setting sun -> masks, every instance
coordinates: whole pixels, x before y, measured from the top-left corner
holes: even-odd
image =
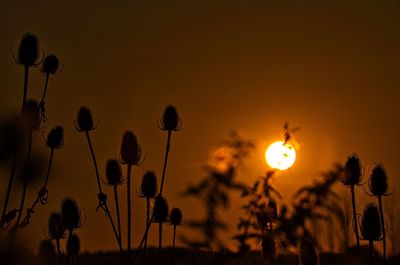
[[[281,170],[285,170],[291,167],[294,163],[296,159],[296,153],[295,149],[290,143],[286,143],[282,141],[278,141],[273,143],[272,143],[267,149],[265,153],[265,158],[267,163],[271,168]]]

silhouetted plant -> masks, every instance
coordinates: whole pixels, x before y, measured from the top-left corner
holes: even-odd
[[[386,171],[382,164],[378,163],[373,169],[369,181],[369,188],[372,195],[377,197],[380,215],[381,226],[382,230],[383,252],[384,263],[386,263],[386,238],[385,219],[383,211],[382,196],[386,196],[390,195],[388,192],[388,180],[387,176]]]
[[[353,221],[352,223],[356,238],[357,246],[358,247],[360,246],[359,239],[359,233],[357,223],[357,213],[356,209],[355,190],[355,186],[360,185],[360,184],[362,180],[362,169],[361,165],[360,160],[356,154],[351,154],[353,155],[349,156],[345,164],[344,171],[344,177],[342,181],[344,185],[349,186],[350,186],[351,192],[352,203],[353,213]]]
[[[163,197],[159,195],[155,198],[154,213],[154,222],[159,224],[159,264],[161,264],[162,246],[162,227],[163,223],[167,221],[168,219],[169,210],[167,200]]]
[[[76,257],[79,255],[80,251],[80,242],[79,237],[75,234],[70,234],[70,235],[68,238],[66,246],[67,254],[67,265],[69,265],[69,260],[71,260],[72,265],[74,265],[76,262]]]
[[[45,77],[45,83],[41,100],[39,104],[40,108],[41,116],[44,122],[47,120],[45,110],[45,99],[49,81],[50,75],[52,75],[56,74],[59,69],[60,65],[59,60],[54,54],[49,54],[51,55],[48,55],[44,58],[42,66],[41,71]]]
[[[315,243],[312,238],[303,237],[300,242],[299,253],[300,253],[299,257],[300,265],[318,265],[320,264],[319,259],[319,257]]]
[[[57,262],[57,257],[56,252],[52,243],[50,240],[43,240],[40,242],[39,249],[39,254],[38,252],[39,260],[39,264],[42,265],[55,265]]]
[[[60,258],[61,255],[61,251],[60,240],[65,239],[66,230],[63,221],[62,215],[59,213],[51,213],[48,220],[48,225],[47,227],[48,235],[51,240],[55,240],[56,244],[57,253]]]
[[[128,263],[130,263],[131,257],[131,249],[132,249],[131,245],[132,241],[131,237],[132,229],[132,215],[131,184],[131,174],[132,166],[136,166],[140,164],[142,153],[141,149],[137,141],[136,135],[132,131],[126,130],[122,138],[122,141],[120,151],[120,162],[127,165],[127,247]]]
[[[73,231],[73,230],[79,228],[81,225],[81,212],[76,201],[70,198],[67,198],[63,200],[61,207],[61,212],[62,220],[64,227],[68,230],[71,235]]]
[[[176,207],[171,210],[169,218],[170,222],[170,223],[173,227],[173,237],[172,248],[175,249],[176,230],[176,227],[183,224],[183,217],[181,209]]]
[[[373,264],[374,249],[373,244],[374,241],[378,241],[382,240],[382,228],[378,209],[373,203],[369,204],[365,207],[364,211],[360,225],[360,229],[362,237],[360,237],[364,240],[367,240],[369,243],[370,252],[371,264]]]
[[[154,171],[146,171],[143,176],[142,178],[141,189],[141,197],[146,199],[146,226],[150,221],[150,200],[155,197],[155,196],[157,192],[157,177]],[[144,251],[146,250],[147,246],[148,233],[146,231],[145,236],[144,247]]]

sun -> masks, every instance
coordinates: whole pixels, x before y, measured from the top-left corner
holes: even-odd
[[[295,149],[290,143],[286,143],[282,141],[277,141],[273,143],[267,148],[267,149],[265,153],[265,158],[267,163],[271,168],[281,170],[285,170],[291,167],[294,163],[296,159],[296,153]]]

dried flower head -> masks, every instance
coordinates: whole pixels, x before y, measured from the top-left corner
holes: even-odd
[[[60,66],[59,61],[59,59],[53,54],[49,54],[51,55],[48,55],[44,58],[41,71],[46,74],[55,74],[58,70]]]
[[[63,200],[61,210],[62,219],[64,227],[68,230],[72,230],[80,227],[81,223],[81,215],[80,210],[76,201],[70,198],[67,198]]]
[[[34,35],[30,33],[25,33],[22,37],[20,43],[18,51],[18,56],[17,60],[18,64],[26,66],[34,66],[39,56],[39,45],[38,38]]]
[[[358,154],[352,154],[347,160],[345,164],[344,171],[343,179],[342,181],[344,185],[359,185],[362,179],[361,177],[362,175],[362,169],[360,160],[357,155]]]
[[[120,159],[121,163],[125,164],[134,165],[138,165],[140,162],[142,153],[136,137],[134,133],[132,131],[128,130],[123,134],[123,136],[120,151]]]
[[[182,128],[182,122],[175,107],[171,105],[168,105],[165,110],[163,116],[162,120],[160,121],[160,125],[159,127],[163,130],[172,131],[176,131]]]
[[[22,116],[22,122],[25,129],[30,130],[38,130],[40,127],[40,123],[41,119],[39,106],[36,100],[28,100],[23,107]]]
[[[77,256],[80,252],[80,242],[79,237],[75,234],[73,234],[68,237],[66,248],[67,250],[67,254],[73,257]]]
[[[119,185],[123,183],[122,172],[121,167],[118,161],[114,159],[111,159],[107,161],[106,166],[106,172],[107,184],[112,185]]]
[[[47,146],[52,149],[59,149],[63,147],[64,143],[64,132],[63,127],[59,126],[57,126],[52,129],[51,130],[48,134],[46,141]]]
[[[65,236],[65,228],[63,222],[62,217],[60,213],[51,213],[48,220],[48,232],[50,239],[56,240],[63,239]]]
[[[168,204],[165,198],[161,196],[157,196],[155,199],[154,212],[154,222],[158,223],[162,223],[167,221],[169,212],[168,205]]]
[[[365,207],[360,226],[361,233],[364,240],[367,240],[378,241],[382,239],[382,229],[380,221],[380,217],[378,208],[372,203],[370,204],[369,204]]]
[[[176,226],[181,225],[183,221],[183,217],[181,209],[176,207],[171,210],[169,220],[170,218],[170,224]]]
[[[95,129],[93,119],[91,112],[89,108],[82,106],[79,110],[78,112],[77,119],[75,123],[75,125],[76,129],[80,132],[87,132]]]
[[[146,171],[144,175],[143,176],[141,186],[141,195],[146,198],[154,198],[157,192],[157,177],[154,171]]]
[[[388,180],[387,175],[385,169],[381,163],[378,163],[372,170],[371,176],[369,182],[369,187],[372,194],[376,196],[383,196],[388,195]]]
[[[47,240],[42,240],[40,243],[39,248],[39,252],[38,254],[40,262],[39,264],[44,265],[53,265],[57,263],[57,255],[54,247],[51,241]]]

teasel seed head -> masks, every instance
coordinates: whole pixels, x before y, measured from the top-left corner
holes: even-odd
[[[63,222],[62,217],[60,213],[51,213],[48,220],[48,234],[50,238],[51,239],[55,240],[64,239],[65,237],[65,228]]]
[[[376,196],[383,196],[388,195],[388,180],[385,168],[383,166],[380,162],[372,170],[372,171],[369,182],[369,187],[372,194]]]
[[[81,223],[81,215],[80,210],[76,201],[70,198],[67,198],[63,200],[61,209],[62,219],[64,227],[68,230],[73,230],[80,227]]]
[[[127,129],[123,135],[120,151],[120,160],[122,164],[136,165],[140,164],[142,153],[141,149],[137,141],[136,135],[131,131]]]
[[[30,33],[25,33],[22,37],[20,43],[18,51],[18,55],[17,60],[18,64],[23,65],[28,67],[33,66],[35,65],[37,60],[39,56],[39,45],[38,38],[34,35]]]
[[[114,159],[111,159],[107,161],[106,168],[106,172],[107,184],[112,185],[118,185],[123,184],[122,171],[121,167],[118,161]]]
[[[66,248],[67,250],[67,254],[73,257],[77,256],[80,252],[80,247],[81,249],[79,237],[75,234],[73,234],[68,237]]]
[[[41,118],[39,104],[34,100],[28,100],[23,107],[22,116],[22,120],[24,128],[30,131],[38,130],[40,127]]]
[[[95,128],[92,115],[90,109],[84,106],[83,106],[79,109],[75,125],[77,131],[82,132],[87,132],[95,129]]]
[[[362,169],[360,160],[357,154],[351,154],[353,155],[349,156],[345,164],[344,171],[343,179],[342,181],[344,185],[359,185],[362,179],[361,177],[362,175]]]
[[[50,240],[43,240],[40,242],[39,249],[39,255],[40,265],[53,265],[57,263],[57,255],[55,249],[55,248]]]
[[[162,196],[158,196],[155,198],[154,213],[154,222],[158,223],[162,223],[167,221],[169,212],[167,200],[163,197]]]
[[[182,212],[180,208],[179,208],[176,207],[171,210],[169,220],[170,220],[170,224],[176,226],[181,225],[183,222],[183,217]]]
[[[64,130],[62,126],[56,126],[49,132],[46,140],[46,144],[49,148],[54,149],[59,149],[63,147],[64,143]]]
[[[46,74],[56,74],[60,66],[59,59],[53,54],[49,54],[51,55],[48,55],[44,58],[41,71]]]
[[[380,217],[378,208],[379,207],[375,206],[372,202],[365,207],[360,226],[361,235],[364,240],[368,240],[377,241],[381,240],[382,236],[382,229],[380,221]]]
[[[160,129],[168,131],[176,131],[180,129],[181,129],[182,125],[182,120],[181,120],[175,107],[171,105],[168,105],[165,110],[163,116],[162,120],[160,122]]]
[[[157,184],[157,177],[154,171],[146,171],[144,175],[143,176],[141,186],[141,195],[146,198],[154,198],[156,194],[158,189]]]

